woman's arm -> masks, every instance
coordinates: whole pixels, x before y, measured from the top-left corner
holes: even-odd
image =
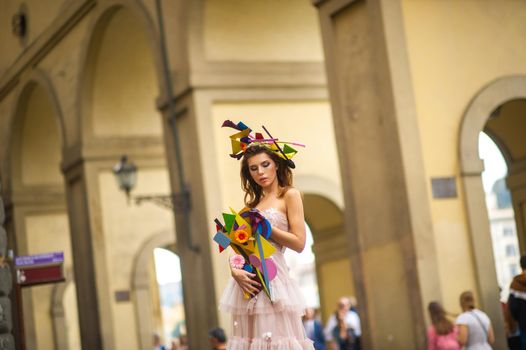
[[[458,325],[458,339],[457,339],[461,346],[463,346],[467,343],[469,332],[467,325],[463,325],[462,324]]]
[[[286,247],[294,250],[299,253],[303,251],[306,239],[305,226],[303,206],[300,192],[296,188],[291,188],[285,193],[284,197],[290,233],[276,227],[272,227],[272,240]]]
[[[234,279],[243,291],[246,293],[253,295],[257,294],[259,291],[256,286],[260,286],[260,283],[252,279],[256,275],[242,269],[234,268],[229,262],[230,271],[231,269],[231,274]]]
[[[494,333],[493,329],[491,324],[490,323],[488,330],[488,337],[487,339],[490,344],[493,344],[495,340]]]

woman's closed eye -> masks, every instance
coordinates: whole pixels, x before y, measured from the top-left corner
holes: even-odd
[[[265,168],[267,168],[270,164],[271,163],[267,161],[262,163],[261,162],[261,166]],[[258,170],[258,166],[256,165],[250,167],[250,171],[256,171]]]

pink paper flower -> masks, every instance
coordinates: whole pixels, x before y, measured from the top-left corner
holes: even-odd
[[[245,263],[245,260],[242,255],[236,254],[232,256],[231,256],[229,261],[230,261],[231,268],[232,267],[238,269],[242,269]]]

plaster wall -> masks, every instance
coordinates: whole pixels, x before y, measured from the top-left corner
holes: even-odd
[[[62,0],[63,1],[19,0],[13,1],[4,1],[0,2],[0,21],[1,25],[0,36],[0,52],[3,52],[0,56],[0,76],[27,47],[30,43],[38,38],[38,37],[51,23],[68,1]],[[22,41],[12,33],[11,26],[12,18],[21,8],[25,9],[27,16],[27,38]]]
[[[55,97],[59,110],[63,125],[64,134],[63,147],[65,148],[76,144],[80,139],[80,129],[81,113],[79,102],[79,89],[82,89],[82,74],[85,70],[82,64],[82,58],[85,53],[83,50],[87,45],[90,16],[86,16],[79,21],[75,25],[56,45],[38,64],[39,71],[43,72],[54,89]]]
[[[145,31],[130,11],[124,10],[119,10],[113,16],[105,29],[105,34],[100,42],[95,62],[95,67],[93,83],[96,88],[93,93],[92,131],[97,137],[122,136],[161,135],[161,120],[155,108],[155,99],[159,94],[151,46],[148,42]]]
[[[118,188],[113,174],[109,171],[101,171],[98,176],[99,182],[103,232],[106,244],[107,264],[107,270],[110,276],[108,290],[112,308],[113,320],[113,332],[116,349],[133,349],[138,348],[138,338],[129,334],[138,334],[135,310],[132,300],[123,302],[116,302],[114,295],[115,291],[131,291],[131,283],[133,276],[134,259],[140,249],[147,240],[157,233],[168,230],[173,232],[173,217],[171,211],[157,207],[149,203],[145,203],[140,206],[126,203],[126,197]],[[155,193],[164,194],[169,193],[168,173],[162,168],[141,168],[138,173],[137,186],[134,190],[134,195]]]
[[[495,112],[496,118],[489,120],[485,126],[492,136],[497,138],[498,146],[502,148],[509,166],[512,166],[513,163],[526,157],[526,144],[524,141],[524,132],[526,129],[526,121],[525,117],[526,105],[526,100],[522,99],[508,102],[503,105]]]
[[[77,298],[76,293],[76,289],[75,284],[71,283],[66,287],[64,294],[63,301],[65,307],[64,311],[66,323],[66,327],[68,346],[68,350],[81,350],[80,331],[78,321]],[[64,331],[63,329],[58,331]]]
[[[24,185],[49,184],[56,185],[60,185],[64,182],[60,171],[61,149],[58,121],[54,113],[49,97],[44,89],[40,86],[36,86],[29,97],[26,107],[25,115],[21,116],[23,123],[22,127],[21,150],[21,180]],[[15,163],[20,160],[14,159]]]
[[[315,9],[308,0],[294,0],[282,1],[278,0],[260,1],[232,0],[206,0],[204,8],[204,21],[203,36],[205,56],[208,60],[249,61],[267,62],[272,61],[323,61],[319,27]]]
[[[336,309],[337,301],[343,296],[348,296],[355,295],[355,292],[350,271],[350,258],[342,258],[336,260],[328,261],[321,264],[319,269],[318,284],[318,288],[320,289],[321,305],[326,305],[326,309],[323,313],[323,322],[325,325],[328,319]]]
[[[460,173],[458,158],[459,147],[458,140],[459,130],[464,113],[471,100],[482,87],[504,75],[526,74],[526,52],[519,44],[526,34],[526,6],[521,2],[512,1],[500,2],[460,1],[456,2],[418,1],[404,0],[402,4],[408,54],[417,113],[430,201],[440,277],[440,283],[445,306],[449,310],[458,311],[458,295],[465,289],[476,290],[475,273],[461,185],[457,180],[458,198],[443,200],[431,199],[430,178],[438,176],[455,176],[458,180]]]
[[[269,101],[265,103],[257,102],[249,102],[236,104],[218,103],[213,106],[213,116],[212,123],[217,126],[214,130],[214,149],[218,165],[218,175],[220,179],[220,190],[225,208],[232,207],[238,209],[243,207],[243,194],[239,175],[240,167],[240,162],[229,156],[231,149],[229,136],[235,133],[234,129],[220,127],[223,121],[227,119],[237,122],[241,120],[257,132],[263,132],[261,125],[263,125],[271,132],[273,136],[285,141],[294,141],[305,144],[306,148],[296,147],[298,153],[293,159],[297,168],[293,170],[294,176],[305,176],[312,175],[327,179],[340,186],[339,166],[334,139],[333,128],[329,103],[325,101],[283,102]]]

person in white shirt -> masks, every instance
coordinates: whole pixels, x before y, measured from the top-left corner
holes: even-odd
[[[354,335],[358,338],[361,336],[361,328],[360,319],[358,315],[355,311],[350,310],[350,301],[348,297],[343,297],[339,299],[336,312],[330,317],[328,321],[324,331],[325,335],[325,339],[330,342],[333,350],[340,350],[338,345],[334,338],[334,330],[338,325],[338,321],[336,315],[337,314],[341,315],[346,327],[353,330]]]
[[[468,350],[490,350],[492,349],[490,345],[494,342],[494,332],[489,317],[482,311],[475,308],[475,301],[472,292],[466,291],[461,294],[460,299],[460,303],[463,313],[458,316],[456,323],[459,329],[458,342]]]

